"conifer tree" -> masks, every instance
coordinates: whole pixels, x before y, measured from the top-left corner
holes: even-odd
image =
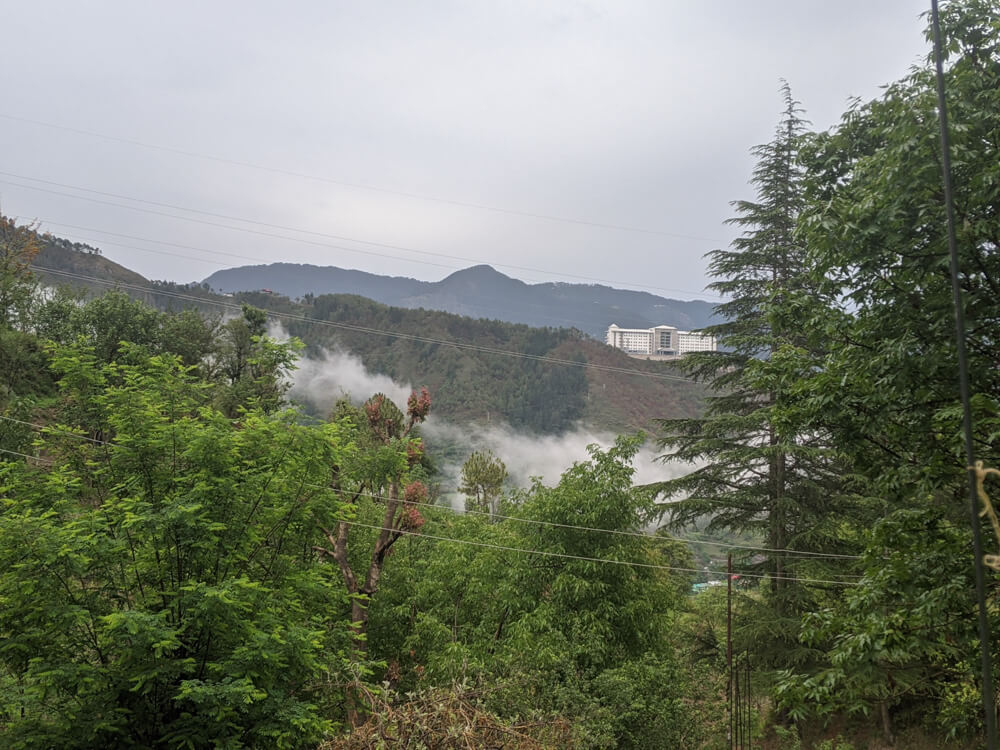
[[[758,161],[750,180],[756,191],[756,201],[735,201],[736,216],[729,222],[744,230],[730,247],[710,252],[710,273],[717,279],[709,287],[729,299],[717,309],[724,321],[705,329],[719,340],[723,351],[686,354],[678,366],[710,387],[704,418],[663,420],[659,442],[665,460],[682,460],[701,466],[693,472],[659,486],[664,497],[681,499],[668,505],[670,526],[682,527],[707,520],[709,529],[753,534],[768,551],[752,559],[745,555],[739,568],[769,575],[765,608],[750,619],[760,632],[748,635],[759,647],[772,652],[764,660],[776,665],[808,659],[795,640],[799,615],[815,595],[794,581],[802,577],[828,578],[833,574],[820,567],[819,559],[787,555],[785,549],[825,551],[831,546],[837,519],[831,513],[840,496],[829,487],[835,481],[834,458],[825,447],[822,436],[797,424],[786,373],[816,354],[806,321],[821,303],[808,271],[807,253],[796,232],[796,222],[804,206],[803,171],[797,157],[807,124],[786,83],[782,86],[785,108],[773,140],[752,150]]]

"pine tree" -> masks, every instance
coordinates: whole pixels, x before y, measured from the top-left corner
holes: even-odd
[[[707,521],[709,529],[754,535],[767,550],[761,556],[740,558],[740,568],[769,575],[765,606],[750,619],[755,633],[746,635],[764,652],[757,655],[776,666],[809,658],[796,642],[798,614],[814,604],[814,594],[794,579],[806,577],[828,579],[834,574],[817,559],[786,554],[784,549],[829,551],[841,520],[832,513],[841,496],[830,487],[836,483],[835,461],[821,435],[797,425],[793,398],[786,385],[816,353],[806,322],[821,303],[809,274],[806,249],[796,234],[797,219],[805,204],[802,169],[797,158],[807,125],[786,83],[782,88],[785,106],[774,140],[752,150],[758,161],[750,181],[757,193],[755,201],[735,201],[736,217],[729,222],[744,229],[731,248],[710,253],[710,272],[717,280],[709,287],[729,299],[717,309],[724,321],[705,330],[719,340],[723,351],[688,354],[678,364],[685,372],[707,383],[711,391],[704,418],[663,420],[659,443],[665,460],[688,461],[701,467],[659,487],[665,498],[683,498],[668,505],[669,525],[677,528]]]

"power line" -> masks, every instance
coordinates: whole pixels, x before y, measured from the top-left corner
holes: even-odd
[[[531,359],[555,364],[570,365],[649,377],[696,382],[679,376],[673,377],[623,368],[617,368],[589,363],[564,360],[529,354],[436,339],[309,318],[300,315],[263,310],[272,316],[356,331],[452,346],[489,353]],[[32,266],[33,269],[92,282],[202,303],[213,304],[232,309],[240,309],[240,305],[119,282],[115,282],[52,269]],[[803,555],[817,558],[844,559],[860,559],[861,556],[782,549],[685,539],[680,537],[661,537],[665,539],[750,551]],[[644,533],[601,529],[533,520],[493,514],[494,518],[590,531],[624,535],[650,537]],[[479,511],[465,511],[470,514]]]
[[[653,541],[675,541],[690,544],[698,544],[750,551],[769,552],[807,556],[813,558],[827,558],[852,560],[861,559],[863,556],[829,553],[820,553],[802,550],[768,548],[756,546],[698,540],[666,535],[658,535],[632,531],[592,527],[497,514],[467,509],[460,512],[445,506],[430,504],[422,505],[421,508],[439,510],[458,516],[465,515],[486,516],[495,519],[596,533],[637,538]],[[23,425],[39,431],[50,431],[93,443],[118,449],[130,449],[128,446],[101,440],[67,430],[0,415],[1,420]],[[350,492],[352,496],[382,499],[382,495],[362,492]],[[328,490],[329,488],[307,483],[306,485],[321,490]],[[850,574],[840,574],[846,577],[861,578]],[[448,494],[459,490],[442,490]]]
[[[271,223],[177,205],[127,196],[44,179],[0,171],[2,175],[105,197],[118,199],[155,207],[183,211],[213,218],[233,221],[276,230],[289,231],[321,238],[345,241],[422,255],[478,264],[484,260],[351,237],[303,229],[292,226]],[[3,180],[3,183],[22,188],[174,219],[273,238],[378,257],[414,262],[446,268],[462,268],[454,265],[391,255],[325,243],[313,242],[300,238],[281,235],[181,216],[94,198]],[[713,293],[645,285],[626,281],[607,280],[560,271],[555,272],[537,268],[491,261],[492,265],[517,270],[576,279],[604,284],[616,284],[652,290],[696,295],[722,297]]]
[[[854,555],[816,552],[801,550],[769,548],[757,546],[691,539],[682,537],[621,530],[607,529],[524,518],[467,509],[460,512],[440,506],[428,506],[437,509],[449,510],[457,515],[470,514],[480,516],[487,516],[493,519],[505,520],[561,528],[623,536],[644,538],[653,540],[674,541],[686,543],[749,551],[780,553],[820,559],[827,558],[853,560],[862,559],[862,555]],[[458,493],[458,489],[445,491]]]
[[[117,233],[99,229],[63,223],[38,217],[39,221],[51,226],[60,226],[146,242],[189,249],[263,263],[270,262],[265,259],[194,246]],[[60,233],[60,237],[91,243],[96,243],[183,259],[225,267],[223,262],[127,244],[69,233]],[[535,313],[536,318],[578,325],[579,320]],[[508,311],[502,309],[483,306],[477,303],[474,310],[504,313]],[[545,305],[520,302],[519,307],[527,307],[545,310]]]
[[[478,345],[465,342],[441,339],[313,318],[293,313],[280,312],[262,308],[264,312],[272,317],[356,332],[440,345],[483,353],[518,358],[551,364],[569,366],[651,378],[649,379],[698,383],[693,379],[668,374],[645,372],[634,369],[564,359]],[[71,272],[31,265],[33,270],[58,276],[72,278],[106,286],[125,289],[221,307],[236,311],[242,309],[240,304],[180,293],[119,281],[97,278]]]
[[[631,567],[677,572],[726,576],[727,572],[647,563],[581,556],[542,550],[528,549],[429,534],[402,529],[392,528],[391,531],[407,535],[451,543],[541,556]],[[859,586],[859,582],[780,576],[779,580],[819,584],[849,586]],[[53,462],[6,449],[0,447],[0,452],[40,461],[52,466]],[[352,521],[344,521],[350,525],[380,531],[385,529],[381,526]],[[775,577],[770,575],[739,572],[739,576],[747,578],[766,579]],[[435,506],[421,505],[422,508]]]
[[[398,533],[441,541],[536,555],[569,559],[606,564],[612,564],[677,572],[698,573],[726,576],[727,571],[704,570],[647,563],[580,556],[541,550],[526,549],[470,540],[463,540],[401,529],[390,529]],[[739,572],[740,577],[763,579],[773,578],[779,580],[851,586],[859,586],[858,582],[777,576]],[[381,531],[383,527],[352,521],[344,521],[348,524]]]
[[[0,453],[8,454],[39,462],[49,466],[55,466],[54,462],[35,456],[7,449],[0,448]]]
[[[359,183],[350,182],[264,165],[129,139],[12,115],[0,113],[0,118],[55,129],[159,151],[277,174],[347,187],[414,199],[488,211],[496,213],[591,227],[709,242],[723,242],[717,239],[631,226],[606,223],[525,211],[414,193]]]

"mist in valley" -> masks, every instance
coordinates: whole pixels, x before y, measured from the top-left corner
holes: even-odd
[[[435,417],[431,415],[421,429],[439,471],[438,480],[441,493],[455,506],[463,504],[456,490],[462,465],[471,452],[489,450],[504,462],[509,474],[509,484],[514,487],[529,487],[536,476],[547,486],[557,483],[562,473],[574,463],[589,459],[588,446],[597,445],[605,449],[613,445],[617,435],[582,425],[558,435],[540,435],[521,432],[503,423],[458,425]],[[413,388],[411,384],[397,382],[386,376],[369,372],[358,357],[347,352],[324,350],[320,358],[302,356],[292,376],[291,399],[322,415],[328,414],[338,400],[346,398],[357,405],[376,393],[384,393],[403,409]],[[647,484],[672,478],[690,470],[682,465],[664,463],[656,460],[658,453],[648,440],[634,460],[635,484]],[[288,336],[283,331],[272,329],[271,333],[280,338]]]

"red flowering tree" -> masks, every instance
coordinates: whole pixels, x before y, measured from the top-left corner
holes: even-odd
[[[370,539],[370,534],[356,534],[355,550],[351,546],[351,529],[368,532],[356,518],[338,520],[334,528],[322,528],[328,544],[314,548],[338,564],[351,599],[355,659],[360,663],[366,659],[369,605],[378,590],[379,582],[389,553],[396,541],[408,531],[417,531],[425,522],[417,507],[427,501],[427,488],[422,482],[412,479],[411,472],[423,459],[423,444],[413,434],[413,429],[427,418],[432,400],[425,387],[409,396],[405,415],[385,394],[376,394],[355,413],[360,435],[358,458],[352,467],[336,467],[336,487],[355,510],[362,506],[379,509],[381,522],[370,550],[366,554],[363,541]],[[358,706],[358,697],[349,690],[347,705],[348,723],[357,727],[363,719]]]

